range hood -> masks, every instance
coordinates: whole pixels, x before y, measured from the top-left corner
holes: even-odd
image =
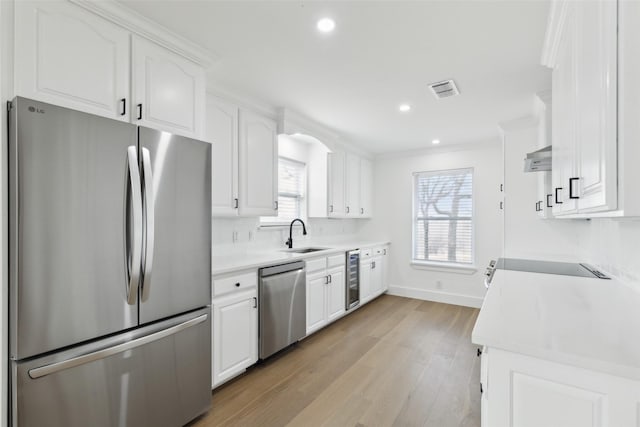
[[[525,159],[524,172],[530,172],[551,171],[552,167],[552,147],[551,145],[538,150],[527,154]]]

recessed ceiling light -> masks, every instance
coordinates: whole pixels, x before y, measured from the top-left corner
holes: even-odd
[[[326,33],[332,32],[335,28],[335,22],[333,19],[329,18],[321,18],[317,23],[317,27],[319,31]]]
[[[440,140],[438,139],[434,139],[433,141],[432,139],[432,144],[436,145],[440,143]]]
[[[401,104],[398,108],[400,112],[409,112],[411,110],[411,106],[408,104]]]

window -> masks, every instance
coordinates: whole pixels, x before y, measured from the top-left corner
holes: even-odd
[[[306,167],[305,163],[283,157],[279,157],[278,164],[278,217],[261,217],[261,225],[281,225],[290,223],[293,219],[305,216],[306,212],[305,198],[306,180]]]
[[[424,262],[463,265],[470,265],[474,263],[473,232],[473,169],[459,169],[430,172],[414,173],[413,260],[417,262]]]

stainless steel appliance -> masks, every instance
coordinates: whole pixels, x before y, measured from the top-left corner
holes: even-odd
[[[485,273],[485,287],[489,287],[496,270],[498,269],[539,273],[604,279],[611,279],[606,275],[595,268],[585,263],[571,263],[509,258],[500,258],[496,261],[492,259]]]
[[[359,285],[359,269],[360,249],[347,251],[346,256],[346,310],[349,310],[355,307],[359,304],[359,296],[360,292]]]
[[[11,101],[9,119],[9,305],[10,415],[13,426],[47,426],[183,425],[210,407],[210,313],[211,231],[210,144],[19,97]]]
[[[306,336],[306,281],[304,261],[289,263],[260,269],[259,294],[259,355],[262,360]]]

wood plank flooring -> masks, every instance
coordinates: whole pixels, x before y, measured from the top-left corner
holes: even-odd
[[[471,343],[471,332],[478,313],[477,309],[385,295],[281,353],[249,369],[245,374],[213,391],[211,411],[191,424],[198,427],[241,426],[393,426],[465,427],[480,426],[479,360],[476,356],[476,346]]]

